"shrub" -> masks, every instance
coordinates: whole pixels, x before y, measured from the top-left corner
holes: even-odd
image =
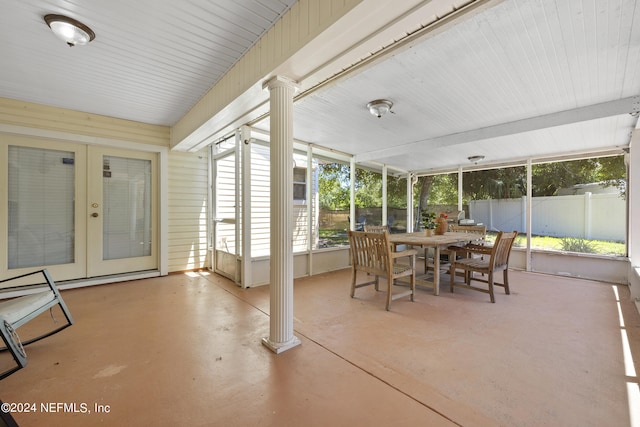
[[[577,238],[567,237],[560,240],[561,250],[569,252],[590,253],[596,253],[597,251],[595,246],[592,241],[586,240],[581,238]]]

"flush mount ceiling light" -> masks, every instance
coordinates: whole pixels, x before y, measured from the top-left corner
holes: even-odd
[[[393,104],[390,100],[378,99],[380,100],[375,100],[368,103],[367,107],[371,114],[379,118],[391,110]]]
[[[95,33],[86,25],[74,19],[61,15],[49,14],[44,16],[44,20],[57,37],[66,42],[70,47],[87,44],[95,38]]]
[[[480,161],[481,161],[486,157],[482,155],[475,155],[473,156],[469,156],[468,159],[471,162],[476,164]]]

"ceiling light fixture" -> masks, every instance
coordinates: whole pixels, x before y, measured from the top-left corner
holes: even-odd
[[[486,157],[482,155],[475,155],[473,156],[469,156],[468,159],[471,162],[476,164],[480,161],[481,161]]]
[[[62,15],[52,14],[44,15],[44,20],[57,37],[66,42],[70,47],[87,44],[95,38],[95,33],[86,25],[74,19]]]
[[[379,100],[375,100],[368,103],[367,107],[371,114],[379,118],[385,114],[390,111],[393,104],[390,100],[380,99]]]

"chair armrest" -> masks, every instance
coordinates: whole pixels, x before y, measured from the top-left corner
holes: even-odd
[[[410,256],[415,255],[419,252],[415,249],[408,249],[398,252],[391,252],[391,258],[394,259],[396,258]]]
[[[470,243],[470,244],[465,245],[463,250],[470,253],[483,254],[491,254],[493,247],[491,246],[486,246],[475,244]]]

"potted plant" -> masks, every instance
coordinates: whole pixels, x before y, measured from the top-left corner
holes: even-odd
[[[421,210],[421,218],[423,227],[427,236],[433,235],[434,230],[436,229],[438,225],[436,221],[436,215],[434,212],[430,212],[426,210]]]

